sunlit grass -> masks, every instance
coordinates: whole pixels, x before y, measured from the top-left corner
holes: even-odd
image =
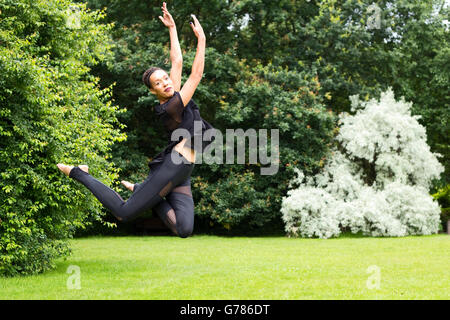
[[[186,239],[170,237],[96,237],[71,240],[73,254],[66,260],[59,260],[55,270],[41,275],[11,278],[0,278],[0,299],[6,299],[450,299],[450,236],[446,235],[394,238],[343,237],[335,239],[295,239],[283,237],[225,237],[197,235]],[[70,264],[80,267],[81,289],[69,289],[67,285],[74,275],[66,273]],[[376,271],[368,272],[369,266],[375,266]],[[379,288],[375,287],[379,277]]]

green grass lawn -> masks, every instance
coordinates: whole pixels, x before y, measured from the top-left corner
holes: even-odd
[[[71,240],[73,254],[66,260],[59,260],[56,269],[41,275],[12,278],[0,278],[0,299],[215,299],[420,299],[450,299],[450,236],[442,235],[396,238],[341,237],[334,239],[297,239],[282,237],[226,237],[198,235],[185,239],[174,237],[94,237]],[[70,264],[80,267],[81,289],[68,289],[67,284],[70,274],[66,273]],[[379,277],[379,288],[373,287]],[[368,271],[369,266],[376,266],[374,271]]]

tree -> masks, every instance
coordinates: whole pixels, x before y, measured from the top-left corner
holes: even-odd
[[[184,76],[189,74],[195,50],[195,42],[188,24],[190,13],[196,13],[207,33],[207,48],[205,74],[194,98],[201,108],[202,115],[222,131],[226,128],[241,128],[245,130],[256,125],[268,128],[263,121],[254,122],[252,116],[260,114],[263,101],[256,97],[256,92],[262,91],[267,107],[278,107],[278,91],[292,91],[279,76],[303,75],[310,82],[301,84],[311,89],[321,106],[318,115],[326,128],[330,110],[336,114],[350,110],[349,96],[359,94],[364,101],[379,97],[379,93],[391,86],[397,98],[403,96],[413,103],[413,114],[422,115],[421,124],[427,127],[429,143],[433,151],[444,154],[443,162],[446,168],[449,159],[446,139],[448,128],[445,116],[448,108],[448,98],[445,88],[449,87],[447,58],[448,32],[444,22],[447,10],[439,0],[374,1],[370,0],[280,1],[257,0],[229,1],[219,0],[204,2],[190,1],[166,1],[175,19],[184,56]],[[105,87],[117,82],[113,94],[117,104],[128,110],[119,119],[127,125],[128,141],[114,146],[114,160],[130,180],[135,181],[145,178],[147,174],[146,162],[165,145],[165,139],[160,134],[162,128],[152,113],[152,106],[158,103],[141,82],[141,75],[147,67],[154,65],[169,69],[169,44],[167,31],[157,17],[160,13],[160,2],[88,0],[89,5],[97,9],[106,6],[109,21],[114,22],[113,37],[116,45],[113,59],[95,70]],[[265,181],[254,193],[261,200],[269,177],[250,176],[231,178],[231,165],[220,169],[209,166],[197,166],[192,176],[207,189],[194,193],[195,200],[205,202],[195,208],[224,207],[225,202],[202,199],[210,192],[219,190],[216,177],[222,177],[221,183],[235,185],[241,178],[253,188],[259,184],[254,180]],[[322,152],[310,152],[290,139],[297,127],[292,126],[280,140],[292,145],[280,151],[284,166],[305,153],[304,163],[314,173],[312,162],[318,165],[324,160],[330,128],[324,131]],[[287,189],[286,178],[294,173],[287,167],[286,176],[279,175],[280,181],[277,197],[270,196],[274,203],[269,210],[279,208],[281,196]],[[229,215],[224,209],[214,213],[214,221],[225,221]],[[271,126],[283,127],[285,120],[275,116]],[[232,207],[249,212],[248,216],[257,216],[237,204],[243,201],[236,201]],[[263,205],[254,203],[255,210],[264,211]],[[270,94],[266,94],[264,85],[271,89]],[[307,141],[309,134],[297,139]],[[279,217],[281,213],[273,211],[271,215]],[[205,217],[209,214],[204,211],[198,215]],[[239,220],[244,227],[249,221]],[[441,177],[445,184],[447,174]],[[266,72],[257,71],[267,67]],[[288,104],[293,109],[300,107]],[[301,98],[298,105],[303,106]]]
[[[89,165],[92,173],[108,184],[117,176],[117,171],[108,160],[112,143],[125,139],[116,118],[118,110],[110,101],[110,88],[100,89],[97,79],[89,75],[90,67],[109,54],[111,44],[108,37],[109,26],[100,23],[104,13],[87,10],[84,5],[76,5],[70,1],[21,0],[17,1],[1,1],[0,9],[0,113],[0,275],[28,274],[45,271],[53,267],[55,259],[71,252],[67,242],[77,228],[83,228],[90,220],[102,216],[101,205],[83,189],[61,173],[55,165],[60,162]]]
[[[242,131],[265,129],[268,135],[267,146],[273,158],[275,149],[270,147],[274,137],[270,136],[272,128],[279,131],[279,162],[274,174],[262,175],[261,167],[267,167],[258,156],[258,164],[251,164],[248,149],[250,143],[247,139],[245,164],[233,164],[200,166],[194,185],[193,193],[198,199],[196,211],[200,219],[207,219],[211,225],[219,225],[229,230],[236,229],[247,232],[253,227],[261,229],[269,227],[271,223],[281,222],[280,209],[282,197],[286,194],[289,181],[294,175],[293,166],[300,166],[310,173],[316,172],[322,165],[333,135],[334,115],[324,108],[323,100],[317,93],[320,87],[316,76],[307,72],[301,73],[269,65],[252,68],[241,64],[241,69],[233,87],[224,92],[220,99],[220,107],[217,111],[215,123],[224,135],[227,129],[242,129]],[[219,151],[224,155],[226,151]]]
[[[345,229],[373,236],[399,236],[438,233],[440,221],[440,212],[439,205],[428,193],[434,179],[438,179],[444,169],[437,159],[438,154],[433,154],[426,142],[426,131],[418,122],[418,116],[410,116],[411,104],[404,101],[396,102],[392,90],[382,93],[379,102],[373,99],[368,102],[360,102],[354,98],[352,106],[359,109],[354,115],[342,114],[337,144],[332,156],[322,172],[314,177],[308,177],[304,183],[304,174],[298,169],[298,178],[290,182],[296,186],[283,201],[282,209],[286,232],[293,236],[319,237],[326,238],[339,235],[341,231]]]
[[[400,0],[396,1],[384,0],[379,1],[365,0],[327,0],[308,5],[318,7],[318,13],[308,20],[296,19],[296,30],[286,34],[286,38],[291,39],[293,51],[289,54],[280,54],[279,63],[300,68],[315,66],[322,84],[320,93],[329,97],[325,102],[327,106],[337,113],[350,110],[349,96],[359,94],[362,99],[379,98],[378,94],[391,86],[396,98],[403,97],[413,103],[413,114],[421,116],[420,122],[428,131],[427,137],[432,150],[445,156],[442,161],[446,169],[440,183],[435,183],[442,186],[448,183],[450,154],[447,139],[449,135],[448,112],[450,101],[447,89],[450,85],[448,29],[444,20],[448,19],[449,9],[442,0]]]
[[[176,22],[180,42],[184,55],[184,81],[190,73],[195,54],[195,41],[188,23],[190,13],[195,13],[201,22],[207,35],[207,47],[204,76],[193,98],[200,107],[202,116],[223,133],[232,128],[240,128],[244,131],[250,128],[261,129],[280,129],[280,149],[281,159],[279,172],[272,176],[261,176],[259,166],[250,164],[196,165],[192,176],[193,194],[196,205],[195,211],[201,222],[227,229],[236,229],[241,225],[259,227],[266,226],[276,219],[281,224],[280,206],[281,198],[287,190],[287,185],[294,173],[289,166],[302,154],[302,160],[297,163],[307,166],[312,172],[320,166],[325,151],[333,133],[333,114],[323,106],[323,97],[318,95],[320,84],[317,79],[315,70],[291,70],[268,64],[262,65],[256,60],[250,63],[246,58],[239,59],[237,44],[243,40],[241,36],[245,31],[240,13],[244,10],[239,2],[214,1],[206,2],[189,1],[176,3],[168,1],[168,7]],[[160,2],[109,2],[98,0],[90,0],[92,8],[107,6],[108,19],[115,22],[113,37],[116,44],[114,59],[95,70],[106,86],[117,81],[114,92],[115,101],[127,110],[120,119],[128,126],[128,141],[114,147],[114,160],[129,176],[128,180],[140,181],[149,173],[145,163],[167,143],[161,127],[151,109],[158,102],[141,82],[142,73],[150,66],[158,66],[169,70],[169,40],[167,31],[157,17],[160,13]]]
[[[439,185],[443,186],[449,182],[449,162],[450,157],[447,139],[449,135],[448,112],[450,103],[447,89],[450,85],[448,25],[449,6],[442,0],[377,0],[274,1],[265,0],[253,1],[239,1],[235,11],[240,20],[247,16],[246,26],[240,30],[238,40],[235,45],[238,57],[253,63],[272,64],[299,71],[310,69],[316,70],[321,84],[320,94],[327,97],[325,101],[327,107],[338,113],[350,110],[349,96],[357,94],[367,101],[371,98],[379,98],[378,94],[391,86],[397,98],[402,97],[413,103],[412,114],[421,115],[421,124],[427,128],[429,143],[433,151],[443,154],[446,170]]]

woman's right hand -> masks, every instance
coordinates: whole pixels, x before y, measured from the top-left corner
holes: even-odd
[[[190,24],[196,37],[199,39],[206,39],[206,37],[205,35],[202,27],[198,20],[194,14],[191,14],[191,15],[194,20],[194,22],[190,22]]]
[[[161,7],[161,8],[163,12],[163,17],[159,16],[159,18],[163,23],[166,27],[170,28],[175,27],[175,23],[172,16],[171,15],[167,9],[167,7],[166,2],[163,2],[163,7]]]

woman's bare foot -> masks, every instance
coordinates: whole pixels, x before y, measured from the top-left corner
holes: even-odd
[[[70,172],[73,168],[74,166],[65,165],[60,163],[56,166],[67,176],[69,176]],[[89,169],[87,165],[82,165],[78,166],[81,170],[87,173],[88,173],[88,169]]]
[[[131,184],[131,183],[124,180],[121,181],[121,182],[128,190],[133,191],[134,189],[134,184]]]

